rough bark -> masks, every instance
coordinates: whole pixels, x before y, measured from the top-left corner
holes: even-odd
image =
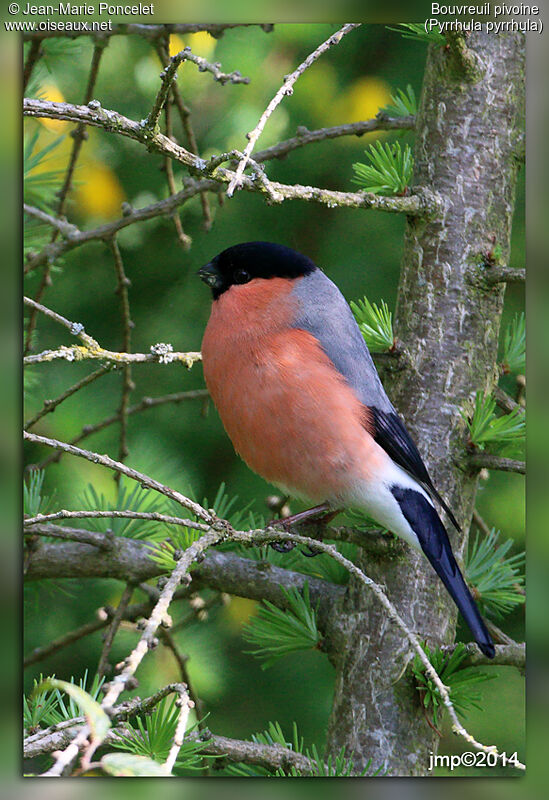
[[[465,532],[460,534],[448,529],[458,559],[463,552],[474,503],[477,479],[475,471],[457,467],[464,462],[465,433],[459,409],[467,406],[476,390],[489,390],[496,380],[496,358],[504,286],[488,284],[482,276],[498,246],[502,264],[508,263],[516,174],[523,141],[524,67],[524,37],[520,34],[489,35],[475,32],[466,41],[483,62],[483,77],[463,75],[448,48],[430,46],[417,122],[414,182],[428,186],[443,198],[444,213],[429,219],[408,219],[395,322],[397,334],[407,345],[410,361],[407,370],[385,376],[388,391],[419,447],[439,491],[448,500]],[[374,767],[383,766],[389,775],[428,775],[429,752],[436,752],[437,738],[427,724],[407,665],[411,658],[410,646],[388,621],[371,596],[352,580],[340,610],[341,653],[327,747],[334,754],[344,745],[353,755],[358,768],[372,757]],[[455,635],[456,608],[425,558],[410,551],[393,561],[378,561],[363,553],[361,566],[373,579],[384,584],[393,603],[411,627],[432,644],[451,644]]]

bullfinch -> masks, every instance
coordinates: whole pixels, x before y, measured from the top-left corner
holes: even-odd
[[[456,527],[457,521],[436,490],[414,442],[387,397],[367,347],[348,304],[334,283],[308,258],[283,245],[265,242],[248,242],[229,247],[199,270],[199,276],[212,289],[213,304],[201,347],[205,382],[235,449],[251,469],[289,495],[317,504],[320,510],[360,509],[424,554],[434,568],[462,614],[482,652],[492,659],[495,647],[456,562],[449,540],[433,501],[440,503]]]

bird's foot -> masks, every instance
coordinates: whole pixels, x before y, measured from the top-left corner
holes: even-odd
[[[335,510],[326,503],[325,503],[284,518],[272,520],[268,525],[271,526],[280,526],[286,531],[290,531],[292,527],[303,525],[325,525],[330,521],[339,513],[339,509]],[[295,547],[295,543],[290,541],[278,542],[270,542],[271,547],[278,552],[285,553],[290,551]],[[308,546],[307,551],[301,550],[304,556],[309,557],[313,557],[320,554],[322,550]]]

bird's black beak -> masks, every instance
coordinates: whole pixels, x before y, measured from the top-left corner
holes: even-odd
[[[223,278],[215,264],[210,262],[199,269],[197,273],[201,280],[205,282],[213,291],[215,291],[221,288],[223,283]]]

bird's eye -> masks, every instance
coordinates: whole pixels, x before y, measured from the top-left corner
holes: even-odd
[[[250,274],[245,270],[239,269],[235,271],[233,277],[235,284],[243,284],[249,282],[251,278]]]

